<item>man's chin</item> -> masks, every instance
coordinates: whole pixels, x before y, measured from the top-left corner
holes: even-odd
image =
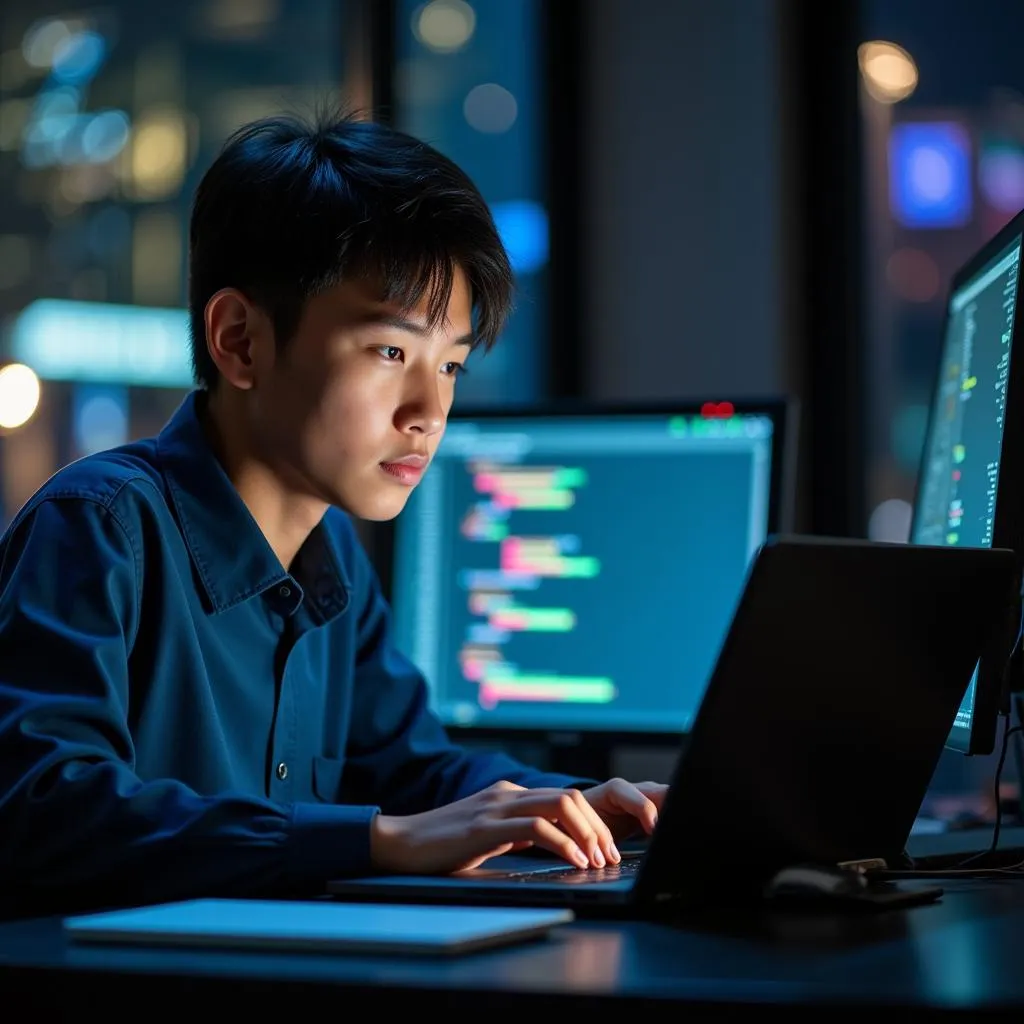
[[[370,522],[385,522],[396,518],[406,505],[410,492],[403,493],[377,494],[370,495],[366,494],[356,495],[350,500],[341,499],[337,504],[351,515],[358,519]]]

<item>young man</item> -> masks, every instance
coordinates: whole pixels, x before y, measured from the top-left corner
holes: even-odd
[[[511,269],[486,205],[462,171],[429,146],[376,124],[338,118],[314,124],[271,118],[233,135],[198,187],[190,224],[190,306],[196,386],[159,436],[78,461],[57,472],[20,511],[0,543],[0,869],[31,908],[152,902],[206,895],[319,894],[329,879],[375,872],[449,872],[523,846],[541,846],[583,867],[618,861],[615,838],[654,826],[665,787],[614,780],[600,784],[536,772],[503,755],[474,755],[453,746],[429,710],[424,680],[390,640],[389,611],[348,516],[383,521],[399,514],[438,446],[467,355],[495,342],[511,302]]]

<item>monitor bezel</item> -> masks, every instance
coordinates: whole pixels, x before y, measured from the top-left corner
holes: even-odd
[[[773,422],[771,466],[766,536],[794,530],[799,427],[799,401],[794,397],[776,395],[741,397],[715,396],[671,401],[597,401],[574,399],[515,405],[470,406],[453,408],[448,423],[510,419],[539,420],[545,419],[659,417],[700,415],[705,404],[729,402],[735,415],[767,415]],[[571,762],[579,764],[578,752],[588,751],[583,762],[601,761],[611,749],[625,745],[637,747],[677,746],[686,732],[620,729],[460,724],[443,723],[447,732],[457,743],[505,743],[545,747],[550,751],[572,750]],[[393,599],[392,573],[396,536],[396,520],[373,524],[370,537],[370,553],[385,598],[390,605]]]
[[[1019,569],[1024,565],[1024,476],[1004,469],[1024,464],[1024,415],[1015,419],[1008,412],[1024,402],[1024,355],[1011,353],[1006,399],[1006,414],[1000,456],[1000,470],[996,493],[996,510],[993,526],[992,546],[1010,549],[1017,553]],[[1016,239],[1021,242],[1022,252],[1018,265],[1017,291],[1021,287],[1021,267],[1024,262],[1024,210],[1010,220],[954,272],[945,293],[945,310],[942,322],[940,343],[933,376],[926,428],[914,486],[910,532],[912,538],[918,515],[937,403],[935,399],[943,374],[943,358],[951,316],[951,303],[954,295]],[[994,753],[1000,715],[1009,713],[1010,688],[1006,684],[1005,659],[993,654],[980,662],[970,727],[952,725],[945,747],[968,756],[987,755]],[[1024,304],[1018,295],[1012,329],[1014,347],[1024,344]]]

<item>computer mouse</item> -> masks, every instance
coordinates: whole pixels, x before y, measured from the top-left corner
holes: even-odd
[[[825,865],[803,864],[785,868],[778,872],[768,884],[765,894],[771,897],[847,898],[855,898],[868,890],[869,882],[865,875],[858,871]]]

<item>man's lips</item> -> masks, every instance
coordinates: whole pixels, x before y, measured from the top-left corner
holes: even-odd
[[[428,457],[417,453],[412,453],[396,458],[383,460],[382,465],[389,466],[405,466],[417,469],[423,469],[427,465]]]
[[[416,486],[423,474],[429,461],[428,457],[420,454],[408,454],[392,460],[380,462],[381,469],[396,481],[406,486]]]

